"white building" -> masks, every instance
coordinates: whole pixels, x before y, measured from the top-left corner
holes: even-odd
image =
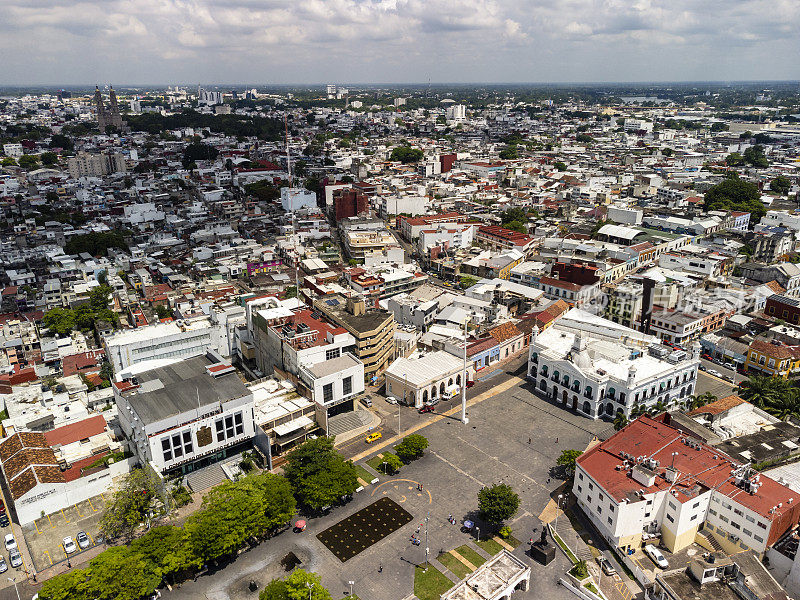
[[[255,432],[252,392],[246,387],[233,367],[212,353],[139,373],[131,379],[114,383],[114,398],[118,409],[120,426],[133,452],[142,463],[149,463],[157,473],[165,475],[185,475],[197,469],[224,459],[251,447]]]
[[[649,417],[641,417],[577,459],[573,489],[579,505],[610,545],[622,549],[637,548],[648,535],[660,533],[660,541],[669,551],[676,552],[696,541],[710,549],[710,536],[729,554],[749,550],[761,553],[795,525],[800,517],[800,505],[792,500],[796,493],[763,474],[759,474],[677,429]]]
[[[448,352],[440,350],[428,353],[416,354],[409,357],[396,359],[385,372],[386,384],[386,394],[405,404],[419,408],[425,404],[434,403],[440,398],[455,396],[460,392],[464,370],[464,361]],[[466,371],[468,381],[474,377],[474,367],[468,361]]]
[[[129,367],[149,361],[175,361],[203,354],[210,349],[227,356],[230,352],[227,334],[224,327],[213,324],[210,318],[202,317],[196,319],[151,325],[135,329],[121,331],[103,340],[107,358],[111,363],[117,376],[121,376]]]
[[[451,121],[462,122],[466,120],[466,109],[465,105],[457,104],[446,108],[446,120]]]
[[[291,188],[285,187],[281,189],[281,203],[284,210],[288,212],[296,211],[304,208],[308,208],[313,210],[317,208],[316,194],[302,188]]]
[[[644,334],[579,309],[572,309],[541,334],[533,330],[530,344],[528,374],[541,395],[593,419],[614,415],[619,411],[629,417],[635,406],[651,407],[659,403],[670,406],[692,395],[695,387],[700,351],[698,343],[690,354],[680,350],[662,355],[664,348],[656,337]]]
[[[475,226],[471,224],[456,224],[452,225],[440,224],[427,229],[420,230],[417,242],[417,249],[420,255],[425,255],[430,248],[437,247],[453,250],[467,248],[472,246],[474,239]]]

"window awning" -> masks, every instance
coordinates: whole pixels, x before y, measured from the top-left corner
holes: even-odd
[[[287,423],[276,426],[273,431],[277,436],[281,437],[303,428],[313,425],[313,421],[307,416],[302,416]]]

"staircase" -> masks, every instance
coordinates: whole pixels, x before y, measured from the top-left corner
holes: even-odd
[[[722,546],[713,534],[706,533],[705,531],[698,531],[697,535],[701,537],[708,542],[711,547],[716,551],[724,551]]]
[[[336,415],[328,420],[328,433],[332,436],[338,436],[358,428],[367,426],[371,420],[369,412],[361,410],[348,412]]]
[[[187,475],[185,479],[186,482],[193,492],[197,492],[205,490],[220,484],[227,479],[225,474],[222,469],[221,464],[217,463],[193,472]]]

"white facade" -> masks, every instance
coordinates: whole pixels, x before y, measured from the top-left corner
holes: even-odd
[[[281,203],[284,210],[288,212],[295,211],[305,208],[316,209],[317,207],[316,195],[302,188],[291,188],[285,187],[281,189]]]
[[[691,354],[681,351],[673,352],[663,357],[657,356],[663,348],[655,337],[645,335],[613,322],[573,308],[550,328],[539,335],[535,330],[530,342],[528,375],[541,395],[594,419],[604,416],[613,416],[619,411],[629,417],[635,406],[651,407],[658,403],[669,406],[689,397],[694,392],[700,352],[698,344]]]
[[[8,143],[3,145],[4,154],[7,156],[15,159],[21,157],[24,153],[23,146],[19,143]]]
[[[418,253],[425,254],[429,248],[436,246],[441,246],[446,245],[451,249],[458,249],[467,248],[471,246],[474,240],[475,227],[471,224],[458,224],[454,225],[438,225],[420,231],[417,243]]]
[[[311,391],[313,401],[327,409],[354,398],[364,392],[364,364],[350,353],[346,353],[339,357],[301,369],[300,374],[301,378]]]
[[[123,331],[104,339],[106,354],[118,376],[127,369],[135,365],[149,361],[174,361],[200,355],[211,349],[225,356],[229,355],[229,345],[225,328],[213,324],[209,318],[204,317],[194,320],[150,325],[142,328]]]

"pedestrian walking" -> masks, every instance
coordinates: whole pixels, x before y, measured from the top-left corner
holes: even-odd
[[[560,438],[556,437],[555,443],[557,444],[558,443],[558,439]]]
[[[382,564],[379,563],[379,567],[378,571],[381,572],[382,572]]]

